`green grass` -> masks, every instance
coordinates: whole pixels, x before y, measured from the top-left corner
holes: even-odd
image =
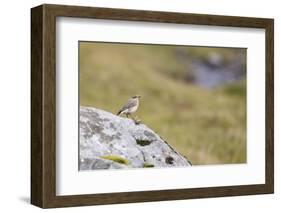
[[[174,47],[141,45],[119,45],[87,43],[83,42],[80,47],[80,105],[85,106],[91,106],[111,112],[115,114],[130,96],[137,94],[142,96],[140,106],[137,115],[140,120],[160,135],[173,147],[188,158],[194,165],[213,164],[242,163],[246,161],[246,80],[212,90],[208,90],[172,77],[169,73],[183,73],[189,67],[177,59]],[[209,49],[204,48],[194,54],[201,58]],[[181,51],[186,51],[192,54],[195,50],[181,47]]]
[[[101,158],[109,160],[122,164],[128,165],[129,163],[130,162],[126,159],[119,156],[113,155],[107,155],[105,156],[100,156]]]
[[[223,88],[224,92],[229,95],[239,96],[245,98],[246,94],[246,85],[245,81],[241,81],[235,84],[232,84],[228,85]]]

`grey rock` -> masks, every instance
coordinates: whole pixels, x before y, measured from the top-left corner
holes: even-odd
[[[120,117],[108,112],[99,109],[87,107],[80,107],[80,130],[79,153],[79,170],[117,169],[139,168],[150,167],[178,167],[189,166],[191,165],[188,160],[175,150],[164,140],[152,130],[143,124],[137,124],[131,119]]]

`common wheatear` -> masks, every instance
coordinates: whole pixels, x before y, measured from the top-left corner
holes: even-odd
[[[131,116],[135,122],[140,122],[136,120],[135,119],[131,114],[136,112],[139,106],[139,99],[142,97],[138,95],[135,96],[131,97],[123,107],[118,111],[117,115],[121,115],[124,114],[127,116],[125,117]]]

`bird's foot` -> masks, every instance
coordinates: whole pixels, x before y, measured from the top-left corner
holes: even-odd
[[[141,120],[135,119],[134,120],[135,124],[137,125],[141,124]]]

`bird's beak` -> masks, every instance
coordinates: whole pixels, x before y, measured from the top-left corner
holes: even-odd
[[[141,98],[141,96],[138,96],[138,98]]]

